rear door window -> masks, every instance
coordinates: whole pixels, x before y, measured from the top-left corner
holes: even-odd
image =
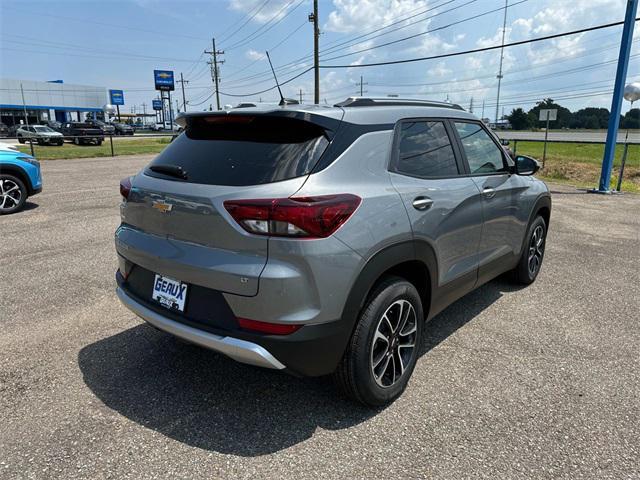
[[[192,183],[234,186],[257,185],[285,180],[309,174],[329,144],[323,128],[313,123],[288,117],[272,117],[265,115],[213,115],[208,117],[197,117],[189,119],[187,129],[153,160],[149,166],[168,165],[181,167],[187,176],[186,181]],[[176,179],[146,168],[145,174],[159,178]]]
[[[455,122],[455,126],[458,134],[472,175],[481,174],[503,173],[507,171],[502,148],[498,146],[482,126],[476,123],[462,122]]]
[[[432,121],[414,120],[403,122],[400,127],[398,142],[398,150],[395,167],[396,172],[411,176],[423,178],[431,178],[457,176],[459,173],[453,148],[443,121]]]

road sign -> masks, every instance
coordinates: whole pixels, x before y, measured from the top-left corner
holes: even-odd
[[[124,105],[124,95],[123,90],[109,90],[110,102],[113,105]]]
[[[174,71],[154,70],[155,89],[163,91],[174,91]]]
[[[152,100],[152,108],[155,110],[162,110],[162,101],[160,100],[154,100],[156,99]]]
[[[541,109],[540,111],[539,120],[542,121],[556,121],[557,119],[557,114],[558,110],[556,109]]]

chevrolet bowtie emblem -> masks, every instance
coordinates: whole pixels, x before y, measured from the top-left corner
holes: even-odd
[[[157,210],[161,213],[167,213],[171,211],[173,206],[174,205],[170,204],[164,202],[158,201],[154,201],[151,207]]]

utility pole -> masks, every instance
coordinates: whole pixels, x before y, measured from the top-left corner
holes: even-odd
[[[29,126],[28,117],[25,100],[23,86],[21,82],[20,87],[22,100],[24,115],[25,120],[25,124],[27,127]],[[35,156],[34,151],[33,143],[33,139],[31,135],[29,137],[30,148],[32,157],[33,156]]]
[[[299,94],[299,99],[301,105],[303,102],[303,92],[301,88],[300,87]]]
[[[474,99],[472,96],[470,100],[469,111],[471,113],[473,113],[474,103]]]
[[[147,124],[146,113],[146,108],[147,104],[144,102],[142,103],[143,113],[142,124],[145,125]]]
[[[495,120],[497,125],[499,119],[500,95],[501,87],[501,83],[503,76],[504,47],[505,42],[506,28],[507,16],[508,4],[508,0],[505,0],[504,16],[502,34],[502,46],[501,50],[499,72],[497,77],[498,81],[497,98]]]
[[[313,22],[314,36],[314,103],[319,104],[320,100],[319,77],[319,43],[318,0],[314,0],[313,5],[313,13],[309,14],[308,18],[309,22]]]
[[[483,100],[482,107],[482,114],[481,118],[484,122],[485,114],[485,100]]]
[[[368,85],[368,83],[364,83],[363,80],[363,76],[360,76],[360,82],[355,84],[357,85],[355,86],[359,87],[359,91],[361,98],[365,92],[363,89],[364,85]]]
[[[217,110],[220,110],[219,87],[219,69],[218,65],[224,64],[224,60],[218,60],[218,55],[223,55],[225,51],[216,50],[215,42],[215,38],[212,38],[212,50],[210,51],[205,50],[204,53],[212,55],[212,61],[207,62],[211,67],[211,72],[215,87],[216,100]]]
[[[186,82],[188,85],[189,81],[187,80],[185,80],[184,81],[182,71],[180,74],[180,80],[177,81],[180,83],[181,83],[182,94],[183,102],[183,111],[186,112],[186,106],[185,91],[184,86]]]

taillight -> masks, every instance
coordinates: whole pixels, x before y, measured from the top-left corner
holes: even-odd
[[[125,200],[128,199],[132,186],[131,181],[131,177],[123,178],[120,182],[120,193],[121,195]]]
[[[325,238],[333,234],[340,226],[344,224],[361,203],[360,197],[350,194],[338,194],[323,196],[288,198],[225,201],[224,205],[226,209],[239,224],[247,231],[254,234],[288,237],[307,238]]]
[[[277,335],[287,335],[293,333],[302,327],[302,325],[288,324],[279,324],[259,321],[241,318],[237,318],[238,322],[241,328],[262,333]]]

